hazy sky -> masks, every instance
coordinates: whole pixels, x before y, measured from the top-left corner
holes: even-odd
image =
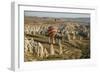
[[[44,12],[30,11],[24,11],[24,15],[27,16],[31,16],[44,17],[48,17],[61,18],[89,18],[90,16],[90,14],[80,13],[68,13],[54,12]]]

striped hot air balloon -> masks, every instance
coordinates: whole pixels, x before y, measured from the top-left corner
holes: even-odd
[[[49,26],[51,27],[48,27],[48,33],[50,37],[55,37],[55,36],[57,32],[57,27],[53,26]]]
[[[50,26],[49,28],[48,26],[48,34],[50,38],[53,42],[54,44],[54,38],[57,32],[58,28],[54,26]]]

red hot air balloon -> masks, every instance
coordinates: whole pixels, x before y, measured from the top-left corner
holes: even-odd
[[[58,28],[54,26],[50,26],[49,28],[48,26],[48,34],[50,38],[52,41],[52,43],[55,43],[54,38],[57,32],[57,30]]]

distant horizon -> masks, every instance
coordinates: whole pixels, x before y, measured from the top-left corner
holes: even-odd
[[[44,17],[57,18],[90,18],[90,14],[86,13],[75,13],[61,12],[50,12],[36,11],[24,11],[24,16],[31,17]]]
[[[45,17],[33,16],[24,16],[27,17],[33,17],[44,18],[57,18],[55,17]],[[64,19],[71,19],[69,18],[74,19],[76,18],[70,18],[72,17],[68,18],[60,17],[57,19],[61,19],[59,18]],[[90,19],[90,17],[76,17],[77,19],[81,18],[79,19],[83,18],[87,18]]]

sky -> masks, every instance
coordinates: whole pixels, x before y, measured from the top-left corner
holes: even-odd
[[[27,16],[31,16],[44,17],[48,17],[61,18],[89,18],[90,16],[90,14],[82,13],[69,13],[65,12],[67,13],[62,12],[64,13],[58,12],[47,12],[33,11],[24,11],[24,15]]]

